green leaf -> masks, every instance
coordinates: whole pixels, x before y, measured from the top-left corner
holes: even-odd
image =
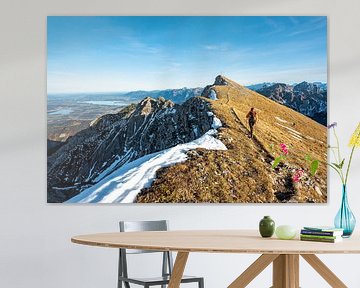
[[[273,169],[277,167],[282,159],[283,157],[284,156],[280,156],[276,158],[272,166]]]
[[[327,163],[327,165],[328,165],[338,173],[339,173],[339,169],[331,163]]]
[[[306,162],[307,161],[311,161],[312,159],[310,155],[308,153],[305,157]]]
[[[319,166],[319,162],[318,160],[314,160],[313,162],[312,160],[310,171],[312,176],[314,176],[315,175],[317,171]]]
[[[343,159],[340,164],[339,167],[339,169],[342,169],[345,161],[345,159]]]
[[[343,159],[340,164],[334,163],[334,162],[332,163],[330,163],[336,167],[341,170],[343,167],[345,160],[346,159]]]
[[[334,162],[330,163],[337,168],[340,169],[341,169],[340,165]]]

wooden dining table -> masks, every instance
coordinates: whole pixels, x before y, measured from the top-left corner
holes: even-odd
[[[133,249],[164,251],[173,251],[177,254],[168,288],[179,288],[181,280],[189,254],[194,252],[215,253],[261,254],[258,259],[254,262],[227,287],[230,288],[240,288],[245,287],[267,267],[272,263],[273,267],[272,288],[299,288],[299,256],[305,259],[327,282],[332,287],[340,288],[347,287],[315,254],[360,254],[360,236],[356,235],[337,243],[308,242],[297,239],[289,240],[282,240],[274,238],[262,238],[256,230],[192,230],[185,231],[127,232],[103,233],[75,236],[71,238],[72,243],[101,247]]]

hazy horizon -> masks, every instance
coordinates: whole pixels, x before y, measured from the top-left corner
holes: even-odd
[[[211,82],[209,83],[204,86],[202,86],[186,87],[188,86],[180,87],[169,88],[157,89],[146,90],[142,89],[130,90],[124,91],[126,90],[120,91],[122,90],[116,91],[78,91],[58,92],[48,92],[47,95],[59,95],[64,94],[62,95],[81,94],[113,94],[111,93],[117,94],[115,93],[124,94],[133,92],[144,91],[146,92],[168,90],[183,89],[187,89],[204,88],[205,86],[213,83],[213,81]],[[281,83],[289,85],[295,85],[305,81],[306,82],[310,83],[314,83],[319,82],[317,83],[327,84],[327,82],[321,81],[314,81],[310,82],[305,80],[300,82],[294,83],[287,83],[282,81],[278,82],[269,82],[269,81],[244,85],[242,85],[246,87],[266,83]]]
[[[327,18],[323,16],[290,17],[280,16],[267,17],[259,16],[217,17],[204,16],[194,17],[109,16],[48,16],[48,67],[47,90],[48,94],[101,93],[123,93],[141,90],[145,91],[202,87],[212,84],[216,75],[221,74],[245,86],[268,82],[272,82],[292,84],[304,81],[327,83]]]

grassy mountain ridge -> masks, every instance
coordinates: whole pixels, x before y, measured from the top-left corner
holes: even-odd
[[[213,85],[209,85],[206,89],[215,91],[218,100],[211,100],[204,97],[211,105],[212,110],[223,123],[223,127],[219,129],[218,137],[227,147],[228,151],[211,151],[203,149],[199,149],[189,152],[187,161],[158,171],[157,178],[149,188],[143,189],[141,193],[137,198],[137,202],[206,202],[239,203],[289,202],[312,203],[322,203],[327,201],[326,171],[327,143],[327,131],[325,127],[305,116],[291,109],[277,103],[222,76]],[[255,128],[255,138],[249,139],[246,115],[252,106],[256,109],[259,119]],[[274,170],[271,166],[275,157],[280,154],[279,143],[284,143],[288,145],[290,153],[288,159]],[[309,175],[309,164],[305,158],[306,153],[322,162],[317,173],[314,177]],[[292,176],[296,169],[302,169],[306,172],[300,183],[293,183]]]

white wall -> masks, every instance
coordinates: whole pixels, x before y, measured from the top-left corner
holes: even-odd
[[[94,1],[84,0],[40,1],[3,0],[0,9],[0,138],[0,287],[28,288],[101,287],[116,287],[116,250],[79,246],[70,243],[70,236],[77,234],[117,230],[117,220],[122,219],[155,219],[166,218],[171,221],[173,229],[219,229],[256,228],[259,219],[264,215],[272,215],[278,224],[289,223],[294,225],[331,223],[339,205],[340,197],[340,184],[335,174],[331,173],[329,186],[330,198],[328,205],[103,205],[74,206],[46,204],[46,15],[53,15],[223,15],[329,15],[329,84],[330,120],[339,122],[339,133],[345,144],[359,119],[360,39],[358,30],[360,26],[360,2],[356,0],[332,0],[305,1],[279,0],[274,1],[248,0],[197,1],[191,0],[172,1],[166,0],[135,0],[131,1],[113,0]],[[257,256],[209,254],[192,254],[186,272],[205,276],[207,288],[224,288]],[[357,274],[360,255],[321,256],[350,287],[360,287],[360,278]],[[360,181],[360,151],[358,151],[352,172],[349,190],[353,210],[360,220]],[[329,287],[302,261],[301,274],[302,287]],[[267,269],[250,287],[270,287],[271,271]],[[146,270],[146,263],[134,259],[138,269]]]

